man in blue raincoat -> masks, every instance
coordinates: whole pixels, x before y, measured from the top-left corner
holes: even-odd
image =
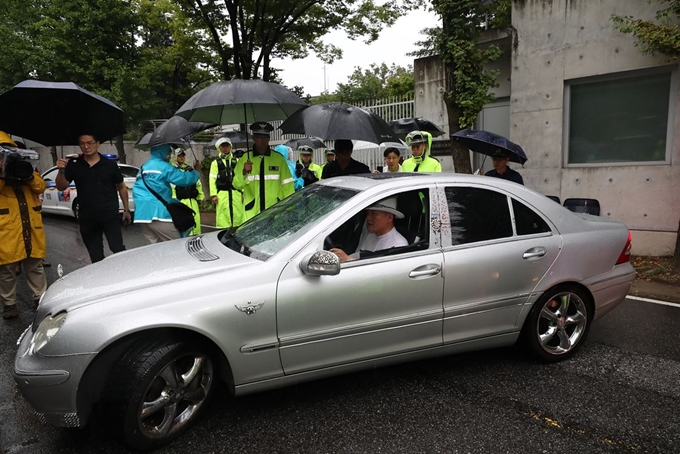
[[[180,232],[175,228],[170,214],[163,203],[147,189],[150,187],[168,203],[179,202],[172,197],[172,185],[184,187],[190,186],[196,183],[200,177],[198,170],[201,162],[194,163],[194,170],[188,171],[180,170],[169,163],[171,148],[169,144],[163,144],[151,148],[149,160],[143,164],[137,176],[137,180],[133,188],[133,197],[135,204],[135,213],[134,222],[142,225],[142,230],[144,235],[150,243],[155,243],[180,238],[188,235],[190,231]]]

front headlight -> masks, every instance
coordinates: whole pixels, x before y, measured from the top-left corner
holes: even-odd
[[[55,336],[65,321],[66,317],[66,312],[62,312],[54,316],[49,316],[45,317],[38,327],[33,335],[31,342],[31,347],[30,351],[37,353]]]

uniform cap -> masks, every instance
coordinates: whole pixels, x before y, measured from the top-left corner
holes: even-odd
[[[425,143],[428,141],[427,140],[424,134],[423,134],[419,131],[412,131],[406,136],[405,140],[406,142],[409,146],[415,144]]]
[[[174,151],[175,155],[178,156],[182,155],[186,155],[186,151],[182,148],[176,148]]]
[[[325,154],[328,155],[335,155],[334,149],[329,148],[325,150]]]
[[[404,219],[404,214],[397,210],[397,201],[396,197],[389,197],[378,202],[372,205],[367,208],[369,210],[382,211],[390,213],[394,215],[398,219]]]
[[[232,146],[232,144],[231,140],[227,137],[221,137],[215,142],[215,146],[217,150],[220,150],[221,145],[225,143],[230,144],[228,145]]]
[[[508,158],[509,156],[509,154],[505,150],[498,148],[492,152],[494,153],[490,156],[493,158]]]
[[[266,122],[257,122],[250,125],[250,130],[253,135],[263,135],[270,136],[271,131],[275,128],[270,124]]]
[[[313,154],[313,150],[310,146],[304,145],[302,146],[300,146],[297,151],[298,151],[299,154]]]

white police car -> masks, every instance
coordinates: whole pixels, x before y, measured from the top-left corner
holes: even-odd
[[[46,189],[43,195],[42,212],[53,214],[61,214],[78,218],[79,208],[76,185],[72,181],[69,187],[62,191],[57,189],[56,184],[56,180],[58,169],[56,166],[41,174],[46,183]],[[128,188],[129,198],[129,209],[134,213],[134,202],[132,196],[132,188],[135,182],[139,168],[130,165],[118,163],[118,166],[124,178],[124,182]],[[107,158],[117,160],[118,156],[111,154],[102,154]],[[124,208],[122,202],[119,197],[119,212],[122,213]]]

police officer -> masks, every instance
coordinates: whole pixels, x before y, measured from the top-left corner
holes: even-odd
[[[326,165],[334,161],[336,156],[335,153],[334,149],[330,148],[326,148],[325,151],[326,162],[322,165],[321,166],[321,172],[323,175],[323,170]]]
[[[216,205],[216,228],[226,228],[241,225],[245,220],[242,191],[234,189],[233,184],[235,168],[237,164],[238,160],[232,152],[232,144],[229,138],[223,137],[216,141],[215,146],[218,151],[218,157],[211,164],[209,176],[209,185],[212,203]]]
[[[271,149],[269,145],[270,134],[273,129],[271,124],[264,122],[252,123],[250,128],[254,144],[252,150],[248,150],[244,156],[237,162],[233,184],[234,188],[244,191],[244,204],[246,221],[294,192],[294,180],[285,158]]]
[[[411,147],[412,157],[404,161],[401,168],[401,172],[442,172],[441,165],[438,160],[429,156],[431,148],[432,138],[431,134],[425,131],[412,131],[405,138],[406,144]]]
[[[194,211],[195,227],[188,235],[199,235],[201,231],[200,201],[204,199],[204,195],[200,177],[195,184],[186,187],[176,186],[173,189],[173,197],[175,197]],[[190,172],[195,169],[186,163],[186,154],[185,150],[178,147],[175,151],[176,162],[174,166],[179,169],[186,172]]]
[[[310,146],[304,145],[298,148],[298,161],[296,165],[296,176],[304,179],[304,186],[307,186],[321,179],[322,169],[320,165],[313,163],[313,150]]]

